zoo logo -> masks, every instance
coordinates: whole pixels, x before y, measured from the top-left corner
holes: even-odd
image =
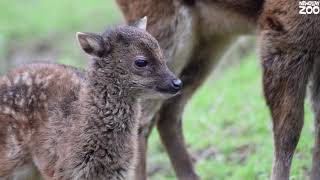
[[[320,12],[320,7],[319,9],[320,3],[319,1],[299,1],[299,10],[300,8],[299,14],[309,15],[312,14],[319,14]]]

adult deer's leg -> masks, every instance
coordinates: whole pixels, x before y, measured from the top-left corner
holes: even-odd
[[[259,20],[259,30],[260,50],[263,67],[263,77],[264,91],[267,103],[270,109],[273,121],[274,147],[274,156],[272,176],[272,180],[289,180],[290,169],[293,156],[300,137],[304,119],[304,102],[306,91],[306,87],[313,68],[318,51],[314,43],[320,42],[315,39],[317,32],[317,24],[313,21],[314,16],[300,16],[296,10],[296,1],[291,1],[280,0],[278,1],[265,1],[263,10]],[[275,9],[275,5],[280,3],[285,4],[285,6],[280,6]]]
[[[159,112],[159,120],[157,126],[161,139],[167,151],[177,176],[180,180],[194,180],[198,178],[194,169],[193,164],[186,147],[182,130],[182,116],[185,105],[200,85],[201,86],[211,71],[214,64],[219,60],[220,56],[224,51],[226,46],[229,42],[226,37],[220,37],[209,41],[203,41],[196,47],[188,65],[183,70],[181,74],[181,78],[184,83],[183,91],[177,96],[166,101],[162,106]]]
[[[146,174],[146,163],[147,145],[148,137],[147,137],[142,133],[139,132],[138,137],[138,158],[136,167],[135,172],[135,180],[145,180],[147,179]]]
[[[22,173],[17,173],[19,174],[15,175],[13,179],[16,180],[43,180],[43,178],[42,178],[40,173],[37,168],[33,165],[30,165],[29,169]]]
[[[158,117],[155,116],[150,124],[143,126],[139,127],[138,142],[138,158],[136,167],[135,172],[135,180],[145,180],[147,179],[147,175],[146,170],[147,170],[146,166],[147,162],[147,149],[148,139],[156,121],[156,118]]]
[[[314,126],[315,124],[315,142],[313,150],[313,159],[311,176],[311,180],[316,180],[320,179],[320,62],[315,61],[314,70],[312,76],[312,85],[310,89],[311,93],[311,98],[315,119]]]
[[[303,126],[304,106],[304,102],[308,78],[312,70],[313,60],[308,52],[289,47],[282,48],[280,44],[275,44],[280,41],[273,41],[272,37],[269,37],[270,33],[263,35],[261,40],[262,48],[261,52],[263,69],[263,82],[265,98],[270,109],[273,121],[274,145],[274,155],[272,177],[273,180],[288,180],[289,178],[291,164],[293,155],[299,140],[300,134]]]

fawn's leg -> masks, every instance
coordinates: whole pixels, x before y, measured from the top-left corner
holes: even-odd
[[[211,71],[214,65],[219,59],[222,54],[229,43],[229,39],[226,37],[212,38],[208,41],[201,41],[199,46],[195,47],[194,53],[189,64],[184,68],[181,74],[181,78],[184,84],[183,90],[179,95],[168,100],[163,104],[159,113],[159,120],[157,126],[161,139],[167,151],[177,176],[180,180],[194,180],[199,179],[194,169],[192,161],[186,147],[182,130],[182,115],[186,104],[195,92],[203,83]],[[210,42],[214,42],[211,45]]]
[[[320,62],[315,61],[314,70],[312,76],[312,85],[310,89],[312,95],[311,98],[313,110],[314,112],[315,120],[314,125],[315,123],[315,142],[313,150],[313,159],[311,175],[311,180],[316,180],[320,179]]]
[[[266,44],[262,48],[261,52],[263,68],[263,81],[265,98],[270,109],[273,121],[274,145],[274,155],[272,177],[273,180],[288,180],[289,178],[291,164],[293,155],[299,140],[300,134],[303,126],[304,106],[304,102],[308,78],[312,70],[312,60],[306,52],[298,51],[294,49],[283,49],[274,45],[269,40],[267,35],[262,38],[262,44]]]

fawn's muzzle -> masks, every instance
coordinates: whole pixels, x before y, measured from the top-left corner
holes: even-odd
[[[169,94],[175,94],[179,92],[182,88],[183,84],[181,80],[176,78],[172,79],[170,79],[163,81],[156,85],[157,92],[158,91],[162,93]]]

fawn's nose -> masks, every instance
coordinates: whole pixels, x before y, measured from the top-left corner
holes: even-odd
[[[183,83],[180,79],[175,79],[173,80],[172,80],[171,84],[174,89],[177,90],[177,91],[182,89]]]

